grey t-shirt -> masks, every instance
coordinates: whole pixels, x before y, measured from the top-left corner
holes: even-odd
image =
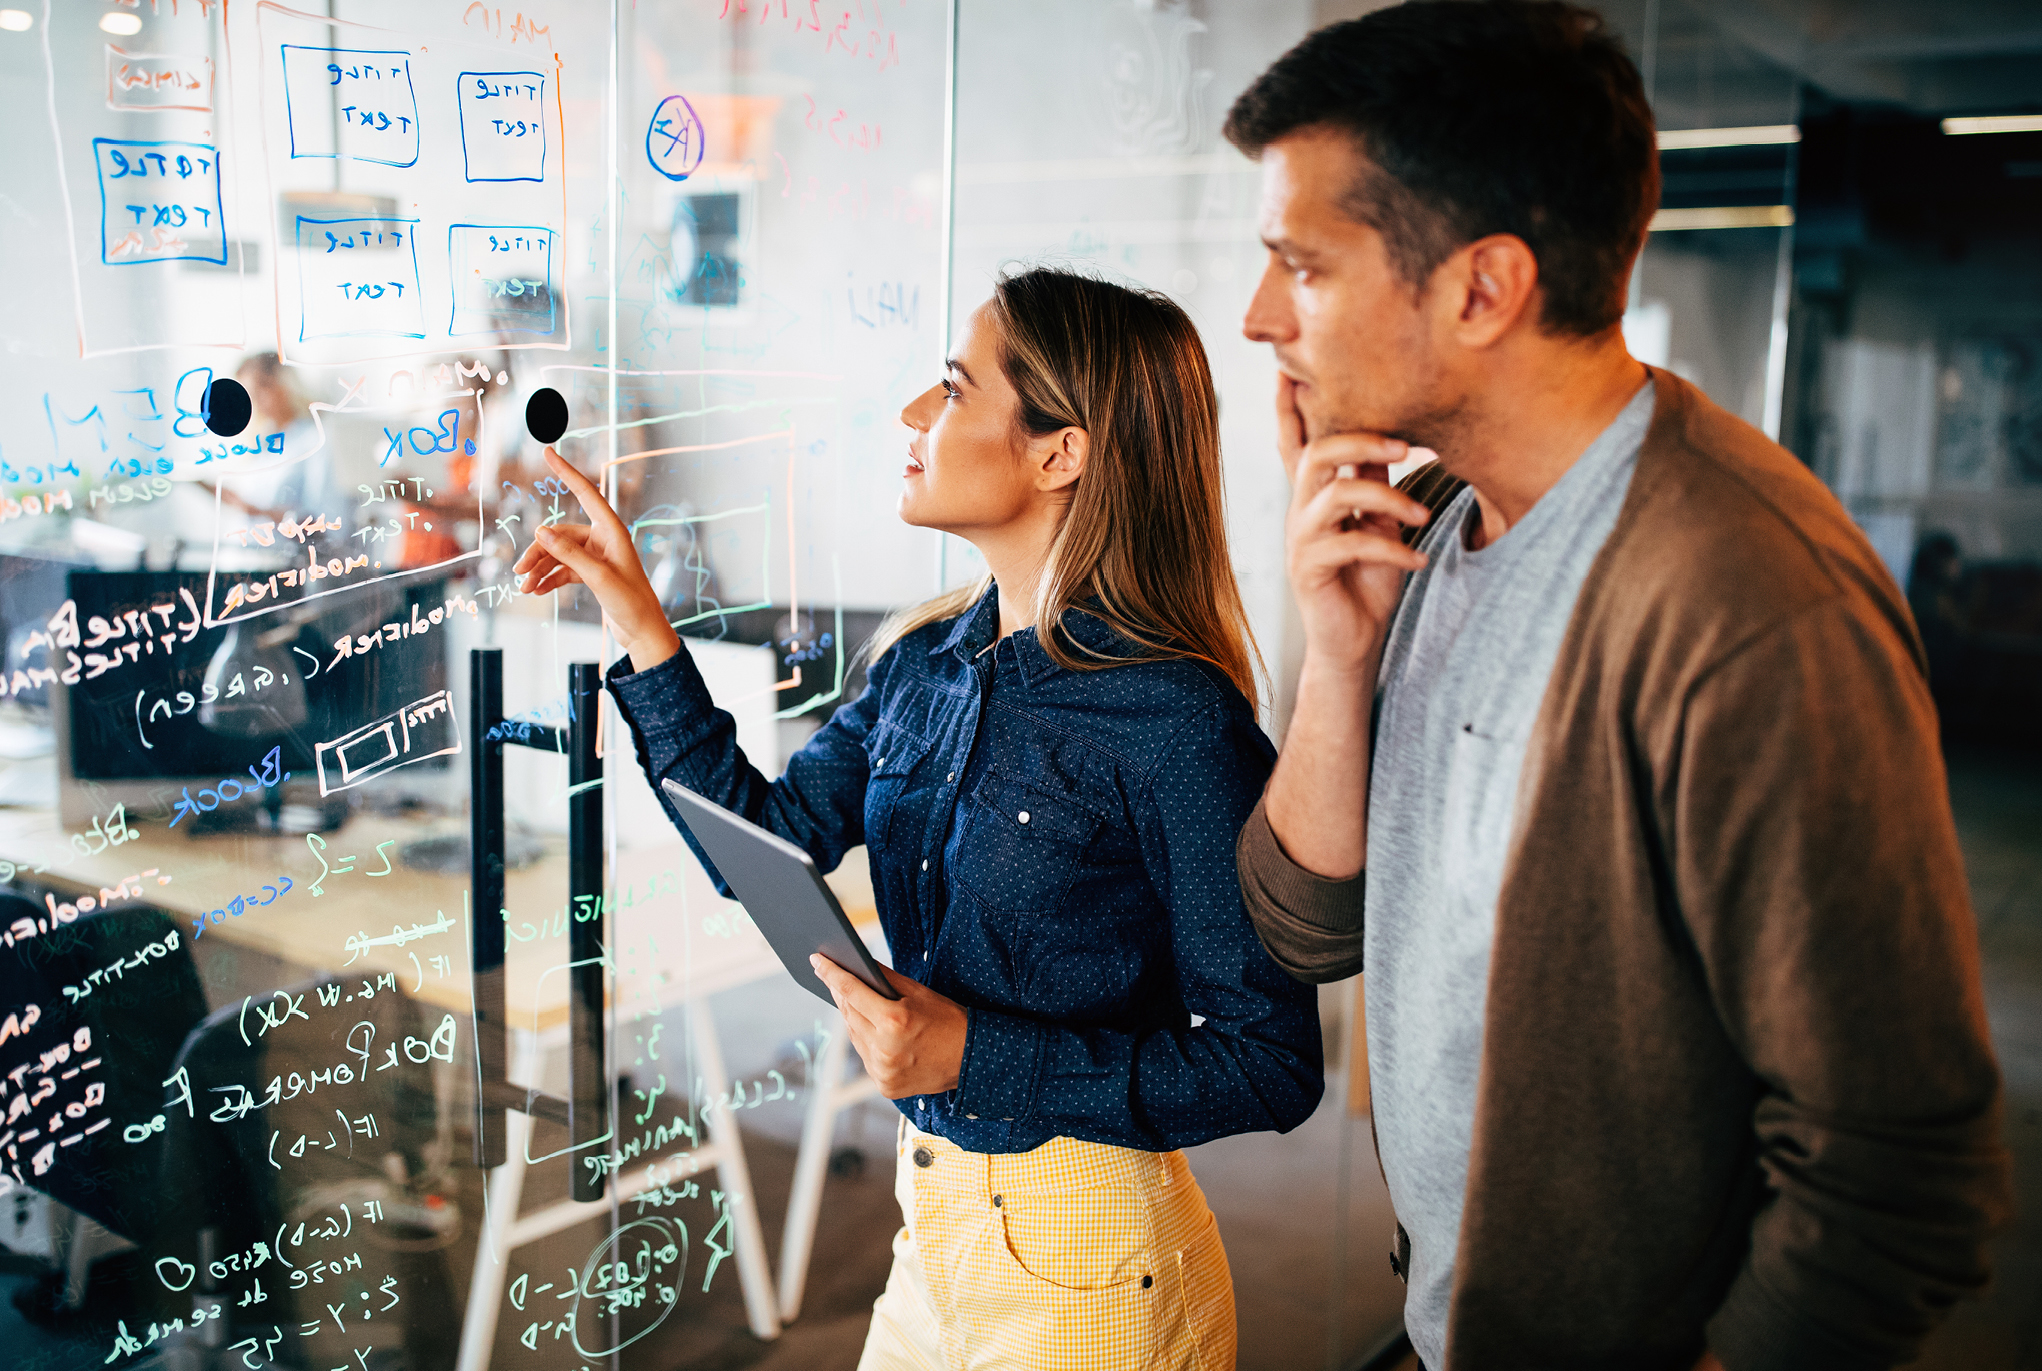
[[[1463,491],[1433,523],[1420,544],[1431,560],[1408,584],[1385,645],[1369,806],[1364,945],[1369,1060],[1377,1139],[1393,1206],[1412,1243],[1405,1320],[1414,1348],[1429,1367],[1442,1365],[1475,1107],[1494,919],[1527,742],[1581,586],[1619,513],[1653,409],[1651,381],[1517,524],[1490,546],[1470,552],[1466,534],[1481,519],[1472,491]]]

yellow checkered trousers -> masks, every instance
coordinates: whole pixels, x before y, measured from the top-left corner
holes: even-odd
[[[894,1238],[894,1265],[874,1313],[858,1371],[1232,1371],[1237,1329],[1230,1273],[1215,1220],[1181,1152],[1152,1153],[1059,1137],[1026,1154],[974,1154],[901,1121],[895,1189],[906,1224]]]

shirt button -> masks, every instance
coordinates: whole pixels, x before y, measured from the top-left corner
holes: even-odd
[[[921,863],[921,869],[926,872],[929,868],[929,863],[928,859],[923,859]]]
[[[1025,825],[1030,822],[1030,812],[1023,810],[1018,813],[1017,818],[1019,823]]]
[[[926,962],[930,960],[931,953],[925,950],[924,956],[923,960]]]
[[[953,771],[946,774],[946,782],[954,783],[957,774]]]
[[[886,759],[883,755],[875,761],[875,769],[884,767]]]
[[[928,1169],[933,1163],[934,1157],[932,1152],[925,1147],[917,1146],[912,1153],[913,1162],[919,1167]]]

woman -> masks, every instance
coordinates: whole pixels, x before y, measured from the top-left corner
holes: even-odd
[[[972,319],[943,380],[902,412],[911,436],[900,516],[971,540],[991,570],[983,585],[940,597],[889,622],[872,645],[868,684],[770,782],[748,765],[648,585],[626,530],[593,487],[549,449],[548,461],[590,512],[591,525],[543,528],[517,566],[534,592],[580,580],[595,592],[629,657],[610,677],[651,778],[672,777],[800,844],[827,870],[863,841],[902,999],[888,1002],[826,960],[816,959],[867,1069],[903,1114],[896,1189],[906,1220],[860,1367],[1232,1367],[1236,1339],[1230,1280],[1215,1223],[1178,1149],[1232,1133],[1295,1127],[1323,1092],[1315,999],[1267,959],[1240,906],[1232,846],[1270,771],[1272,750],[1253,720],[1250,639],[1225,547],[1215,393],[1196,328],[1167,298],[1063,272],[1035,269],[1004,279]]]

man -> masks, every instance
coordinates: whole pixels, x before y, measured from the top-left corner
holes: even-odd
[[[1365,972],[1375,1129],[1392,1200],[1412,1343],[1429,1367],[1872,1368],[1905,1363],[1951,1303],[1985,1285],[1984,1238],[2009,1207],[1997,1071],[1986,1036],[1973,928],[1917,640],[1902,599],[1840,506],[1794,458],[1678,379],[1631,359],[1619,329],[1629,271],[1658,200],[1654,126],[1635,70],[1594,14],[1557,3],[1431,0],[1316,32],[1275,64],[1234,105],[1227,136],[1263,165],[1262,231],[1271,256],[1244,329],[1276,350],[1284,457],[1294,483],[1287,553],[1307,646],[1281,763],[1238,845],[1247,908],[1278,962],[1312,982]],[[1400,494],[1385,473],[1417,446],[1440,457]]]

